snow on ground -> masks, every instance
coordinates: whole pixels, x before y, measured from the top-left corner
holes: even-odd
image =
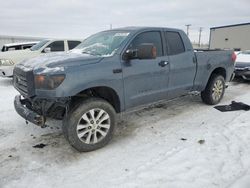
[[[13,89],[11,79],[0,79],[0,188],[10,187],[37,188],[44,187],[48,188],[53,187],[160,187],[181,188],[186,187],[190,188],[221,187],[250,188],[250,111],[239,111],[223,113],[216,110],[211,106],[204,105],[201,101],[199,96],[188,96],[146,108],[139,111],[123,115],[117,127],[115,136],[111,143],[104,148],[93,152],[85,153],[79,153],[70,147],[62,135],[59,122],[51,121],[49,128],[42,129],[32,124],[26,125],[23,119],[16,114],[13,105],[13,99],[17,92]],[[233,100],[250,104],[250,83],[238,83],[234,82],[227,90],[222,104],[228,104]],[[48,145],[41,149],[31,147],[41,143]]]

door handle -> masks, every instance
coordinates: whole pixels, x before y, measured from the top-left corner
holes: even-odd
[[[167,61],[162,61],[158,63],[159,66],[164,67],[170,63]]]

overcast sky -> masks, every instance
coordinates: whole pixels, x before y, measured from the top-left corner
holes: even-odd
[[[84,38],[98,31],[109,29],[111,23],[114,28],[128,26],[159,26],[180,28],[186,30],[185,24],[193,24],[190,28],[190,37],[192,41],[198,41],[198,33],[199,27],[203,27],[202,38],[202,42],[207,42],[209,37],[209,28],[215,26],[219,26],[223,25],[250,22],[250,0],[237,0],[233,1],[223,0],[144,0],[92,0],[90,1],[84,0],[6,0],[1,0],[0,7],[0,35],[7,35],[29,36],[42,37],[65,38]]]

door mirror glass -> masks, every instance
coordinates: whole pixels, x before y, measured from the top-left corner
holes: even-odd
[[[51,48],[50,47],[46,47],[44,50],[44,53],[50,53],[51,52]]]

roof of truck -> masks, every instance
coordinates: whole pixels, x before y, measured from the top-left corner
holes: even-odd
[[[161,27],[154,27],[140,26],[129,26],[127,27],[115,28],[111,30],[123,30],[134,31],[138,30],[153,29],[166,29],[177,30],[179,31],[180,29],[175,28]]]

